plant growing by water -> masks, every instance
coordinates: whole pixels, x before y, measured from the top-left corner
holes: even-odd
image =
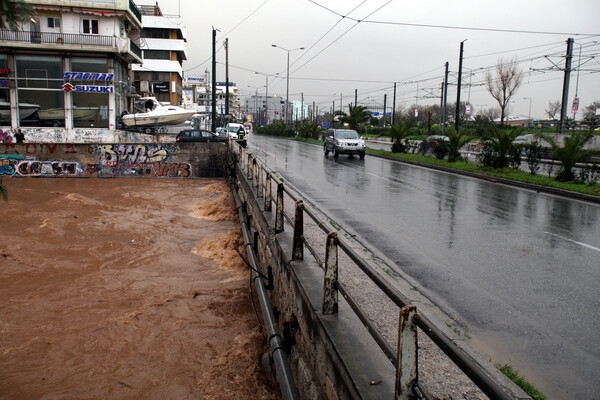
[[[484,148],[480,155],[480,161],[485,167],[500,168],[504,168],[510,165],[517,148],[520,156],[520,146],[512,142],[523,133],[523,128],[520,127],[509,130],[505,130],[498,128],[495,124],[491,123],[492,133],[490,137],[483,138],[482,141]]]
[[[466,134],[466,131],[461,129],[457,132],[453,127],[447,127],[447,134],[449,141],[447,142],[448,152],[448,162],[455,162],[461,159],[461,156],[459,150],[467,143],[472,140],[472,137]]]

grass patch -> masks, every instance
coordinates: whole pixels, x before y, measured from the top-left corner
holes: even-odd
[[[546,396],[537,390],[534,385],[529,382],[518,373],[518,371],[514,370],[510,365],[506,364],[504,365],[496,364],[495,366],[505,375],[522,389],[535,400],[546,400]]]
[[[389,151],[377,149],[367,148],[367,152],[371,154],[375,154],[397,159],[406,160],[458,170],[476,173],[491,177],[497,177],[515,181],[533,184],[596,196],[600,196],[600,184],[593,185],[571,182],[561,182],[557,181],[553,178],[541,174],[531,175],[529,172],[518,169],[507,168],[501,169],[492,169],[483,167],[475,162],[458,161],[453,163],[448,162],[446,159],[440,160],[434,157],[419,154],[401,153],[394,153]]]

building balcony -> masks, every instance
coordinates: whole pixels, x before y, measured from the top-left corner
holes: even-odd
[[[52,32],[15,31],[0,29],[0,47],[24,48],[27,43],[27,49],[59,50],[118,53],[125,60],[132,63],[141,63],[143,59],[140,48],[128,38],[91,34],[56,33]]]

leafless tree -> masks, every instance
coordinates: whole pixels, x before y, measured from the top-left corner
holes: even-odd
[[[504,59],[500,58],[496,66],[496,75],[495,79],[489,71],[486,76],[486,88],[495,100],[498,102],[500,109],[501,127],[504,123],[504,120],[507,115],[507,109],[510,99],[516,92],[522,81],[522,74],[518,68],[516,59],[513,59],[506,61]]]
[[[556,120],[555,116],[561,109],[561,105],[560,101],[550,101],[548,105],[548,107],[545,111],[549,118],[553,120]]]
[[[497,108],[490,107],[492,108],[483,109],[476,114],[478,115],[488,119],[492,121],[497,118],[500,117],[500,110]]]

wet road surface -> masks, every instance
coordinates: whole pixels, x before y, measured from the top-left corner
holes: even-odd
[[[389,258],[397,267],[416,281],[427,296],[469,331],[473,348],[495,363],[509,363],[551,399],[598,399],[600,389],[600,206],[399,163],[367,156],[365,160],[343,156],[338,159],[324,156],[322,148],[310,144],[252,135],[248,147],[315,204],[347,230],[351,231]]]
[[[0,399],[280,399],[279,389],[260,367],[260,355],[267,350],[250,303],[247,268],[233,248],[232,240],[243,241],[233,199],[223,180],[27,178],[4,178],[9,194],[9,203],[1,201],[0,244]]]

